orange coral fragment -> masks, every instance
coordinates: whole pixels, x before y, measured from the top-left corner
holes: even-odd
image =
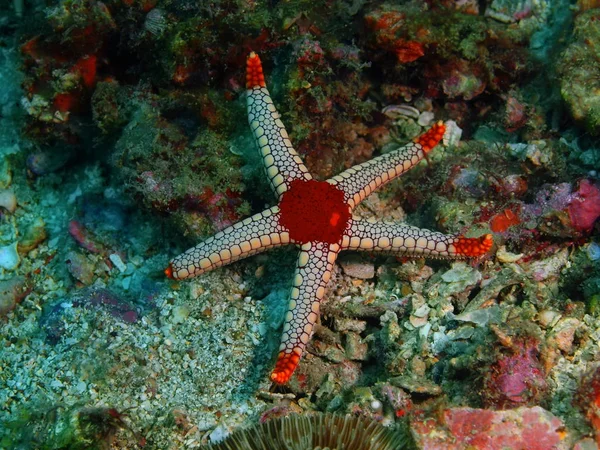
[[[72,70],[77,73],[79,73],[83,81],[83,84],[88,88],[93,86],[95,82],[96,78],[97,62],[97,57],[94,55],[90,55],[82,58],[77,61]]]
[[[170,279],[174,279],[172,267],[172,264],[168,264],[170,265],[164,270],[165,275]]]
[[[488,252],[491,248],[493,244],[493,239],[491,234],[487,234],[477,238],[472,238],[460,237],[454,245],[456,249],[456,253],[468,257],[477,257],[483,255]]]
[[[37,36],[24,43],[21,47],[21,52],[25,55],[32,57],[34,60],[38,61],[43,57],[39,49],[39,36]]]
[[[187,81],[190,76],[190,68],[183,64],[181,65],[176,66],[172,79],[175,83],[179,84],[183,84]]]
[[[426,153],[432,150],[440,141],[443,138],[446,128],[442,121],[438,121],[437,123],[432,126],[429,130],[420,136],[415,138],[414,142],[421,145],[423,147],[423,151]]]
[[[56,110],[60,111],[62,113],[69,111],[77,104],[77,96],[72,93],[62,93],[58,94],[54,97],[53,104]]]
[[[506,209],[492,217],[490,221],[490,227],[492,231],[497,232],[502,232],[506,231],[509,227],[520,224],[520,220],[517,214],[510,209]]]
[[[284,384],[288,382],[299,363],[300,356],[294,352],[290,353],[286,353],[282,351],[279,354],[277,362],[275,367],[270,377],[272,381],[278,384]]]
[[[401,39],[397,43],[395,50],[394,50],[400,63],[407,63],[412,62],[422,57],[425,53],[422,44],[416,41],[406,41]]]
[[[248,57],[247,62],[246,85],[246,89],[251,89],[255,87],[266,87],[262,66],[260,58],[258,56],[255,52],[251,52]]]

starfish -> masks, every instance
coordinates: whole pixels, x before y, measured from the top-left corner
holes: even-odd
[[[323,297],[339,252],[343,250],[381,251],[400,255],[458,259],[479,257],[489,251],[493,243],[491,235],[487,234],[477,238],[449,235],[402,224],[357,219],[352,216],[352,210],[371,193],[416,165],[437,145],[444,135],[445,127],[442,122],[436,123],[426,132],[405,146],[351,168],[325,181],[314,180],[293,146],[267,89],[260,58],[253,52],[248,55],[246,80],[248,120],[261,155],[270,185],[278,199],[278,204],[222,230],[208,239],[173,259],[165,271],[169,278],[180,280],[190,278],[274,247],[292,244],[300,248],[277,361],[269,379],[278,384],[287,383],[298,365],[319,316],[320,304]]]

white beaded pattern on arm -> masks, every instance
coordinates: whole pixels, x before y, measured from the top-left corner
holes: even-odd
[[[247,108],[249,124],[262,157],[271,187],[278,197],[289,188],[289,181],[300,178],[307,180],[313,179],[298,154],[294,149],[276,108],[264,83],[260,61],[256,55],[252,56],[248,59],[248,69],[260,73],[247,80]]]
[[[490,235],[485,235],[478,238],[468,238],[461,236],[446,234],[403,224],[386,222],[375,222],[364,220],[353,220],[348,231],[342,241],[341,250],[361,250],[390,252],[398,255],[415,256],[424,256],[436,258],[450,258],[457,259],[465,257],[476,257],[488,251],[492,244]]]
[[[171,262],[170,266],[173,279],[183,279],[193,277],[221,266],[279,245],[289,244],[289,235],[279,223],[279,208],[276,206],[254,215],[223,230],[175,258]]]
[[[420,162],[425,156],[443,137],[445,126],[440,121],[425,133],[410,143],[396,150],[348,169],[327,181],[345,192],[345,199],[352,208],[357,205],[375,190],[402,174]]]
[[[306,345],[309,341],[315,324],[319,316],[320,302],[323,298],[326,286],[330,279],[334,264],[340,249],[340,245],[315,242],[304,244],[301,248],[287,312],[276,366],[271,376],[272,380],[278,382],[289,377],[296,367]]]

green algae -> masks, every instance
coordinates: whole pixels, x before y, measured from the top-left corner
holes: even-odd
[[[584,124],[588,131],[596,135],[600,133],[600,81],[597,75],[597,68],[600,61],[600,9],[592,9],[578,15],[575,19],[574,26],[574,41],[566,49],[561,56],[557,69],[560,79],[562,97],[568,105],[572,115],[575,120]]]

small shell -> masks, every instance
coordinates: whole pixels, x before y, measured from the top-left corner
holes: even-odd
[[[161,36],[167,28],[168,25],[166,15],[164,11],[158,8],[155,8],[148,12],[146,16],[144,24],[144,29],[150,33],[155,36]]]
[[[525,255],[521,254],[517,254],[511,253],[507,251],[505,246],[502,246],[497,250],[496,254],[497,260],[503,263],[513,263],[518,261]]]
[[[17,200],[15,195],[13,191],[8,189],[2,189],[0,192],[0,206],[13,214],[16,209],[17,205]]]
[[[396,119],[400,117],[408,117],[418,119],[420,114],[419,110],[409,105],[405,104],[398,105],[390,105],[385,107],[382,111],[382,113],[391,118]]]

